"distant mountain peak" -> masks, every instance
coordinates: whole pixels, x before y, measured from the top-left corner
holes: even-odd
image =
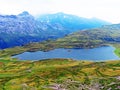
[[[30,15],[29,12],[25,11],[23,11],[23,12],[18,15],[21,16],[25,16]]]
[[[60,38],[71,33],[79,30],[88,29],[92,28],[99,27],[102,25],[109,25],[109,24],[103,21],[99,20],[93,20],[85,18],[84,18],[74,15],[62,13],[62,12],[51,14],[42,15],[35,19],[34,16],[33,16],[26,11],[23,12],[17,15],[0,15],[0,48],[4,48],[16,46],[23,45],[32,42],[37,42],[50,39],[55,39]]]
[[[63,15],[66,13],[60,12],[54,14]]]

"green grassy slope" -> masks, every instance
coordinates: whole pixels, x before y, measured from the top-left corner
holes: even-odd
[[[115,52],[116,55],[120,57],[120,44],[111,44],[116,48],[114,52]]]
[[[63,89],[64,88],[68,90],[81,90],[78,88],[85,88],[82,90],[87,90],[88,87],[93,89],[97,87],[98,89],[95,90],[106,90],[110,88],[111,86],[112,90],[118,90],[118,86],[120,85],[119,81],[120,71],[120,61],[116,61],[100,62],[81,61],[77,61],[66,59],[50,59],[52,60],[34,61],[36,62],[28,61],[20,61],[12,60],[14,61],[4,60],[0,60],[0,90],[55,90],[53,89],[57,86],[61,86],[59,88]]]

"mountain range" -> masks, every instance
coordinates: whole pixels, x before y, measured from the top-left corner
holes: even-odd
[[[20,48],[24,48],[24,50],[31,51],[36,51],[38,50],[47,51],[58,48],[92,48],[109,45],[119,44],[120,42],[120,24],[114,24],[112,25],[108,25],[102,26],[98,28],[89,29],[85,30],[81,30],[70,34],[62,38],[60,38],[56,40],[50,40],[42,42],[39,42],[27,44],[24,46]]]
[[[96,27],[101,27],[99,26],[110,24],[110,23],[103,20],[102,20],[95,18],[90,18],[90,19],[77,16],[69,14],[65,14],[61,12],[60,13],[52,14],[48,14],[39,16],[37,19],[38,20],[41,22],[42,22],[54,25],[57,26],[55,25],[60,25],[65,28],[68,29],[68,32],[73,32],[78,30],[87,29],[93,28]]]
[[[29,13],[25,11],[20,14],[16,15],[0,15],[0,47],[1,49],[15,46],[19,46],[24,45],[28,43],[35,42],[40,42],[44,40],[55,39],[66,36],[67,35],[71,33],[79,30],[88,29],[92,28],[99,27],[102,25],[106,25],[111,24],[111,23],[95,18],[89,19],[80,17],[73,15],[61,13],[51,14],[41,15],[38,17],[37,18],[29,14]]]

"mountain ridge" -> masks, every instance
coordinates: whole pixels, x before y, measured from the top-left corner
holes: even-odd
[[[111,45],[118,44],[120,43],[120,28],[119,26],[120,24],[115,24],[113,25],[108,25],[103,27],[91,29],[89,30],[83,30],[75,32],[66,36],[62,38],[60,38],[56,40],[52,40],[41,42],[34,43],[28,44],[24,46],[22,47],[29,50],[26,51],[36,51],[38,50],[47,51],[58,48],[93,48],[102,46],[106,46],[107,44],[107,46]],[[117,27],[113,29],[112,27]]]
[[[19,46],[27,44],[31,42],[39,42],[50,39],[55,39],[66,36],[67,35],[80,29],[78,28],[80,27],[74,26],[77,27],[73,29],[72,27],[77,24],[72,24],[72,22],[73,21],[69,22],[69,26],[67,22],[64,22],[64,18],[58,18],[62,21],[61,22],[55,23],[42,22],[34,17],[26,11],[23,12],[17,15],[0,15],[0,47],[1,49],[15,46]],[[89,25],[86,25],[83,29],[90,28]],[[93,27],[91,23],[92,28]],[[100,24],[99,24],[100,26],[102,25]],[[72,19],[72,14],[71,17]],[[52,20],[54,21],[53,18]],[[108,24],[107,22],[106,24]]]
[[[61,12],[59,13],[51,14],[39,15],[41,16],[37,18],[39,21],[44,22],[49,22],[53,24],[57,23],[61,23],[63,26],[71,29],[72,27],[73,31],[75,28],[76,32],[78,30],[84,29],[87,29],[87,27],[90,28],[99,27],[106,24],[109,24],[107,25],[112,24],[108,22],[100,19],[94,18],[89,18],[91,19],[87,18],[81,17],[74,15],[62,13]]]

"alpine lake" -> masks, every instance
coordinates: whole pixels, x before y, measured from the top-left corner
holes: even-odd
[[[45,59],[60,58],[64,58],[78,60],[86,60],[95,61],[99,61],[114,60],[118,60],[120,59],[117,55],[116,56],[114,52],[115,48],[111,46],[103,46],[101,47],[89,49],[80,49],[76,48],[68,49],[60,48],[52,50],[45,52],[41,51],[31,52],[25,52],[11,57],[16,58],[17,58],[21,60],[41,60]]]

